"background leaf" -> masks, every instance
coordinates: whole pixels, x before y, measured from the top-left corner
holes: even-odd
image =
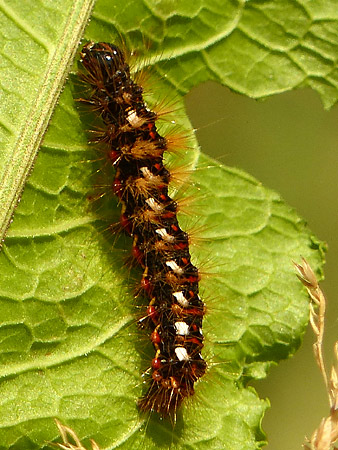
[[[320,268],[323,248],[293,211],[282,202],[279,197],[242,172],[222,167],[204,157],[200,158],[193,179],[192,194],[198,199],[191,210],[198,215],[182,219],[187,225],[205,225],[202,243],[192,249],[195,260],[210,265],[214,277],[205,279],[202,286],[209,310],[205,320],[206,345],[204,353],[209,363],[209,374],[199,383],[196,395],[184,408],[175,428],[153,416],[149,422],[138,414],[135,402],[142,390],[140,373],[148,366],[152,353],[146,335],[142,343],[134,322],[139,315],[132,296],[133,279],[141,275],[121,266],[130,246],[127,240],[113,238],[103,231],[109,223],[117,222],[119,213],[115,200],[107,196],[98,204],[86,200],[98,178],[93,174],[105,164],[88,145],[85,130],[91,117],[79,113],[75,106],[70,82],[64,92],[27,185],[1,256],[1,324],[0,357],[2,362],[0,396],[1,424],[0,449],[38,449],[57,436],[51,417],[56,417],[74,427],[79,435],[92,437],[104,448],[167,448],[172,442],[176,448],[258,449],[265,441],[259,423],[266,405],[246,383],[249,379],[262,377],[270,365],[292,354],[297,347],[307,319],[307,298],[294,275],[290,260],[305,256],[314,267]],[[98,2],[86,36],[94,40],[114,40],[114,27],[152,68],[155,95],[179,97],[193,85],[208,78],[215,78],[239,91],[255,97],[264,96],[310,82],[315,63],[301,80],[289,61],[286,72],[280,69],[289,57],[290,49],[272,50],[274,41],[287,41],[283,33],[298,17],[301,24],[306,5],[283,3],[298,11],[286,15],[277,2],[220,3],[214,2],[180,2],[173,12],[172,2]],[[307,31],[316,22],[322,23],[327,32],[327,22],[333,23],[329,5],[312,4],[312,19],[307,22]],[[261,27],[260,39],[266,38],[266,46],[243,31],[246,22],[258,33],[260,20],[247,19],[255,14],[269,17],[270,26]],[[187,149],[185,157],[195,164],[197,153]],[[307,33],[297,36],[300,26],[294,26],[293,32],[302,42]],[[187,128],[186,118],[179,116],[175,119]],[[328,44],[334,53],[333,33]],[[99,175],[108,186],[109,177]],[[323,98],[329,98],[328,90],[323,90]]]

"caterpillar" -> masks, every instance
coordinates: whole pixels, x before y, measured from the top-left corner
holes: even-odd
[[[159,114],[149,109],[143,98],[143,89],[133,78],[124,53],[119,47],[105,42],[95,43],[91,42],[82,47],[80,77],[88,88],[86,96],[83,100],[91,106],[102,122],[102,129],[96,140],[106,147],[109,160],[115,169],[115,177],[112,183],[112,188],[122,207],[120,222],[121,227],[132,239],[132,256],[143,271],[140,289],[149,302],[146,315],[139,322],[142,327],[148,328],[155,353],[151,363],[151,378],[147,393],[137,402],[141,411],[155,411],[164,417],[175,413],[184,399],[194,394],[194,383],[206,373],[207,365],[201,354],[203,343],[202,323],[205,312],[205,306],[199,295],[199,271],[191,262],[188,234],[180,228],[177,217],[178,203],[168,195],[168,187],[172,177],[170,171],[164,166],[163,155],[169,148],[169,140],[160,135],[155,124]]]

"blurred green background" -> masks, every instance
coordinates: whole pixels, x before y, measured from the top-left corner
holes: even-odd
[[[203,151],[226,165],[240,168],[254,176],[266,186],[275,190],[307,221],[311,230],[318,238],[327,242],[329,247],[325,269],[326,281],[321,284],[328,299],[325,341],[325,355],[328,368],[333,361],[333,346],[338,337],[338,283],[336,275],[338,271],[338,239],[336,232],[338,225],[338,126],[338,107],[325,111],[317,94],[309,89],[295,91],[275,96],[259,102],[234,93],[215,83],[207,83],[191,91],[186,102],[189,117],[197,131],[197,137]],[[320,422],[321,418],[328,414],[329,408],[326,392],[312,353],[313,333],[308,328],[302,347],[293,358],[272,369],[267,379],[255,384],[259,396],[270,398],[271,406],[263,422],[263,427],[268,436],[269,444],[266,448],[270,450],[286,450],[300,449],[305,435],[310,436]]]

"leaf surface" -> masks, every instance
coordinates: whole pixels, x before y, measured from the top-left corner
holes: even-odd
[[[0,2],[0,26],[3,34],[0,47],[1,98],[0,107],[0,138],[2,153],[0,164],[0,240],[3,240],[16,205],[20,198],[26,179],[30,172],[43,136],[66,78],[77,48],[77,43],[81,36],[93,5],[94,0],[58,0],[51,2],[47,0],[34,2]]]

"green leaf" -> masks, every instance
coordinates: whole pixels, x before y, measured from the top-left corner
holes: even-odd
[[[168,448],[171,444],[178,449],[256,449],[265,444],[260,422],[268,402],[259,399],[247,381],[264,377],[269,366],[293,354],[299,344],[308,316],[308,300],[294,273],[290,260],[304,256],[320,274],[324,246],[314,238],[302,220],[277,195],[243,172],[225,167],[199,154],[194,139],[190,148],[175,157],[195,167],[187,195],[196,198],[196,204],[189,207],[192,215],[180,217],[186,229],[197,227],[203,239],[192,248],[194,260],[213,274],[202,279],[201,287],[208,309],[204,327],[206,338],[204,354],[209,365],[209,372],[197,385],[195,396],[184,405],[175,426],[152,415],[149,420],[139,414],[135,403],[143,390],[141,373],[148,367],[153,351],[146,335],[137,329],[136,320],[143,314],[142,300],[133,298],[133,288],[141,273],[122,266],[131,244],[127,238],[111,236],[106,227],[119,220],[119,208],[110,193],[97,202],[90,199],[101,191],[110,192],[111,172],[102,154],[87,145],[90,116],[74,106],[78,88],[75,75],[66,86],[62,94],[0,255],[0,362],[0,450],[53,448],[45,443],[57,438],[54,416],[72,426],[80,437],[92,437],[104,448]],[[201,1],[118,1],[98,0],[86,35],[86,39],[114,41],[119,33],[132,48],[139,49],[139,60],[150,67],[154,98],[177,98],[177,104],[183,107],[181,95],[201,81],[215,79],[242,93],[257,98],[308,84],[320,91],[325,105],[330,107],[337,99],[335,56],[337,52],[337,19],[333,2],[253,1],[247,2]],[[29,40],[19,52],[26,62],[32,60],[32,72],[38,79],[15,86],[16,77],[25,76],[24,64],[19,64],[11,86],[20,100],[10,106],[10,96],[4,104],[3,115],[17,132],[8,135],[8,160],[14,159],[10,190],[19,195],[39,139],[29,148],[29,160],[14,158],[18,136],[28,117],[33,117],[31,106],[48,66],[40,66]],[[35,17],[33,6],[24,16],[32,22],[32,36],[48,23],[53,47],[57,50],[71,4],[40,2]],[[15,21],[12,15],[6,28],[22,22],[23,13],[18,2]],[[64,20],[42,20],[40,14],[48,14],[64,14]],[[180,113],[174,118],[187,130],[191,129],[188,120]],[[8,195],[6,218],[10,216],[14,196]],[[41,106],[45,125],[49,118]],[[17,114],[21,97],[23,114]],[[51,90],[47,90],[44,99],[47,103]]]
[[[2,146],[2,157],[0,163],[0,239],[3,239],[10,222],[15,207],[19,199],[27,177],[30,172],[43,136],[57,101],[76,51],[78,41],[81,36],[93,5],[94,0],[55,0],[52,4],[48,1],[36,2],[13,2],[0,4],[0,24],[3,35],[0,51],[1,71],[0,137]]]
[[[111,32],[107,25],[112,25],[133,44],[149,40],[151,53],[157,55],[158,59],[156,70],[170,82],[173,87],[183,93],[188,92],[192,86],[204,81],[213,79],[229,87],[235,91],[254,98],[260,98],[300,87],[310,86],[321,94],[324,105],[328,108],[334,105],[338,99],[337,55],[338,39],[337,27],[338,15],[336,0],[304,0],[300,1],[286,0],[257,0],[253,1],[235,0],[205,0],[173,2],[167,0],[142,2],[138,0],[121,2],[112,7],[109,0],[98,1],[88,32],[92,38],[96,40],[105,36],[109,39]],[[176,64],[168,63],[174,56]]]

